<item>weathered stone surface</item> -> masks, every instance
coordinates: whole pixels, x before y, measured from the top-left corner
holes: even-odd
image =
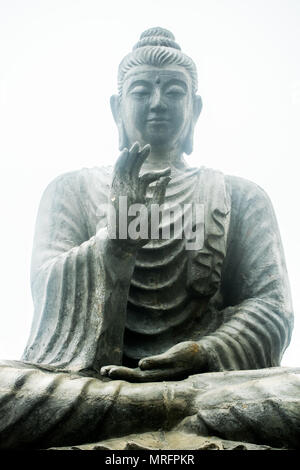
[[[181,51],[172,34],[160,27],[145,31],[134,49],[120,64],[118,77],[119,93],[111,98],[111,108],[118,128],[121,154],[114,167],[86,169],[60,176],[46,188],[38,213],[32,259],[32,289],[35,312],[29,340],[21,362],[4,361],[0,366],[0,447],[5,448],[172,448],[226,449],[237,448],[298,448],[300,439],[299,369],[280,368],[280,360],[290,340],[293,318],[288,280],[279,231],[271,203],[264,191],[254,183],[207,168],[190,168],[182,155],[192,153],[194,128],[202,108],[201,98],[197,94],[197,72],[194,62]],[[196,228],[191,216],[201,210],[202,218],[196,230],[185,230],[187,206],[190,210],[191,229]],[[164,204],[161,221],[152,219],[152,208]],[[137,220],[132,211],[137,205],[144,216]],[[175,211],[173,220],[166,219],[170,207]],[[165,228],[171,230],[167,238],[163,236]]]
[[[85,446],[90,442],[102,447],[123,448],[133,446],[165,449],[190,445],[194,449],[212,443],[229,449],[232,444],[224,441],[236,441],[259,445],[292,449],[299,448],[300,438],[300,369],[280,368],[271,368],[256,370],[197,374],[180,381],[133,384],[123,381],[91,378],[69,373],[57,373],[21,362],[1,362],[0,369],[1,421],[0,448],[29,448],[70,447]]]
[[[180,432],[160,432],[135,434],[122,438],[110,439],[100,442],[67,447],[53,447],[48,450],[146,450],[150,451],[159,450],[174,450],[178,449],[187,450],[263,450],[281,450],[267,446],[259,445],[242,442],[225,440],[215,437],[207,437],[192,435],[188,433]]]
[[[122,152],[114,168],[86,169],[61,176],[49,185],[42,199],[37,220],[32,263],[32,288],[35,307],[33,326],[23,360],[49,365],[58,370],[99,374],[132,381],[152,381],[181,378],[196,372],[248,369],[278,366],[291,334],[293,314],[285,264],[278,228],[271,203],[262,189],[248,181],[206,168],[189,168],[182,155],[192,151],[193,130],[201,109],[201,100],[197,93],[197,77],[194,62],[177,48],[172,34],[159,27],[144,33],[138,47],[122,61],[119,71],[119,94],[111,98],[112,109],[119,131]],[[121,223],[133,204],[144,204],[148,218],[151,204],[163,202],[180,209],[186,204],[204,207],[204,246],[187,250],[189,239],[182,225],[176,225],[182,213],[169,223],[173,229],[168,238],[151,239],[151,233],[133,240],[128,229],[133,218],[128,215],[124,228]],[[116,224],[116,239],[111,239],[109,229]],[[122,206],[123,198],[127,198],[127,207]]]

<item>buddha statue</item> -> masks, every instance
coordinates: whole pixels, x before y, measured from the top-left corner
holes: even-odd
[[[84,169],[59,176],[46,189],[39,208],[34,241],[31,274],[34,315],[30,336],[21,361],[2,361],[0,369],[0,382],[6,416],[0,431],[2,447],[42,447],[74,445],[116,438],[126,441],[126,436],[162,430],[181,436],[216,436],[221,439],[282,447],[296,447],[299,441],[300,416],[298,400],[300,385],[299,369],[280,368],[281,358],[290,341],[293,323],[293,315],[288,279],[279,231],[271,202],[263,190],[252,182],[203,167],[191,168],[183,157],[193,152],[193,132],[202,107],[201,97],[197,95],[197,72],[194,62],[182,52],[172,33],[162,28],[151,28],[143,33],[131,52],[120,63],[118,75],[118,94],[111,97],[111,108],[119,133],[120,154],[114,166]],[[192,208],[190,216],[198,206],[202,208],[202,244],[197,246],[191,242],[196,230],[186,231],[182,221],[185,208]],[[165,215],[173,210],[173,219],[168,219],[169,238],[161,236]],[[156,236],[152,236],[152,207],[161,207],[160,218],[154,223]],[[139,207],[142,217],[136,223],[133,208]],[[130,226],[135,223],[134,236],[129,236]]]

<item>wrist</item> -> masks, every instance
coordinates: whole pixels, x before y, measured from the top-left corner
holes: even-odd
[[[129,260],[131,259],[135,260],[137,252],[139,248],[134,244],[132,244],[128,243],[128,240],[116,239],[108,238],[105,242],[105,247],[106,251],[111,253],[119,259],[125,260]]]
[[[124,261],[126,263],[134,263],[135,261],[138,248],[127,243],[126,244],[127,240],[122,240],[111,238],[108,231],[107,226],[98,230],[96,234],[96,239],[100,245],[98,246],[107,259],[113,260],[117,261],[118,265]]]
[[[207,350],[200,340],[199,342],[195,342],[195,346],[196,344],[198,349],[197,354],[197,358],[195,362],[196,368],[198,364],[199,366],[200,364],[201,372],[205,372],[209,371],[209,354]]]

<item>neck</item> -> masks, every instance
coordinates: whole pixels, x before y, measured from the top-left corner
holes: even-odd
[[[166,169],[164,168],[170,167],[172,172],[180,171],[184,171],[188,166],[184,159],[183,154],[175,150],[157,150],[152,148],[150,154],[143,165],[143,171],[156,170]]]

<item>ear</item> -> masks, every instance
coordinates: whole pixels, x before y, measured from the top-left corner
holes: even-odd
[[[119,96],[117,95],[112,95],[110,99],[110,105],[113,116],[114,119],[117,125],[118,125],[120,118],[120,105]]]
[[[194,128],[202,109],[202,100],[200,96],[196,95],[193,100],[193,118],[191,123],[186,137],[184,142],[183,143],[183,148],[182,150],[188,155],[192,153],[193,149],[193,144]]]
[[[128,146],[128,141],[123,124],[121,117],[120,110],[120,99],[118,95],[112,95],[110,99],[110,105],[114,120],[118,128],[119,136],[119,150],[121,150]]]
[[[195,125],[197,121],[202,110],[203,105],[201,96],[197,95],[195,95],[193,103],[193,111],[194,125]]]

